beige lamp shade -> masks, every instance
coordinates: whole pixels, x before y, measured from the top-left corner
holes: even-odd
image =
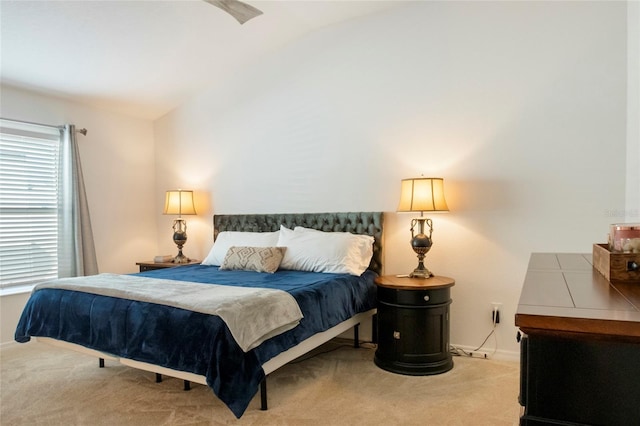
[[[403,179],[401,183],[401,195],[399,204],[397,210],[398,212],[429,211],[449,211],[444,195],[444,187],[443,178],[425,178],[421,177],[419,178]]]
[[[189,190],[168,190],[166,194],[165,204],[163,214],[189,215],[193,215],[197,214],[194,206],[193,195],[193,191]]]

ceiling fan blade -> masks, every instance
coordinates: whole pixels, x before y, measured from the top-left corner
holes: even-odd
[[[263,12],[252,6],[237,0],[202,0],[217,7],[225,11],[235,18],[240,24],[244,24],[247,21],[262,14]]]

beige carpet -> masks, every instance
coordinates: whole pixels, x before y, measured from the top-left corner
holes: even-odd
[[[374,349],[370,347],[357,349],[331,341],[320,349],[327,352],[284,367],[272,374],[269,379],[269,411],[259,410],[259,393],[254,399],[242,418],[238,421],[207,387],[194,384],[191,391],[182,391],[182,381],[166,377],[162,383],[156,383],[154,374],[137,370],[107,361],[106,369],[97,368],[97,359],[40,343],[31,343],[11,346],[0,350],[1,377],[0,425],[19,425],[319,425],[517,425],[520,411],[517,400],[519,364],[510,362],[454,357],[454,370],[441,375],[416,377],[393,374],[380,369],[373,364]]]

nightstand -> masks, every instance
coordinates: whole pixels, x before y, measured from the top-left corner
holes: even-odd
[[[449,346],[449,308],[452,301],[450,297],[450,289],[455,283],[454,279],[446,277],[436,276],[429,278],[412,278],[392,276],[376,277],[378,304],[378,345],[374,360],[376,365],[383,369],[396,373],[411,375],[429,375],[443,373],[453,368],[453,362]]]
[[[178,266],[194,264],[198,264],[201,262],[198,260],[192,260],[188,263],[181,263],[181,264],[169,262],[156,262],[150,261],[138,262],[135,264],[139,266],[139,272],[143,272],[152,270],[177,267]]]

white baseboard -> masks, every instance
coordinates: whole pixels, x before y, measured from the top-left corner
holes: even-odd
[[[4,342],[0,343],[0,350],[18,345],[21,344],[15,341],[6,341],[8,342]]]
[[[491,359],[505,361],[520,362],[520,352],[518,351],[496,350],[495,352],[491,350],[484,350],[474,351],[475,347],[461,345],[451,344],[451,347],[460,349],[468,353],[470,353],[472,358],[487,359]],[[0,343],[0,350],[21,344],[19,342],[13,341]],[[346,339],[348,336],[344,333],[340,337]]]
[[[505,361],[520,362],[520,351],[515,351],[501,350],[499,349],[494,351],[490,349],[488,350],[483,349],[481,350],[475,351],[476,347],[461,345],[451,344],[451,347],[460,349],[469,354],[469,356],[474,358],[491,359]],[[462,356],[467,356],[463,354]]]

